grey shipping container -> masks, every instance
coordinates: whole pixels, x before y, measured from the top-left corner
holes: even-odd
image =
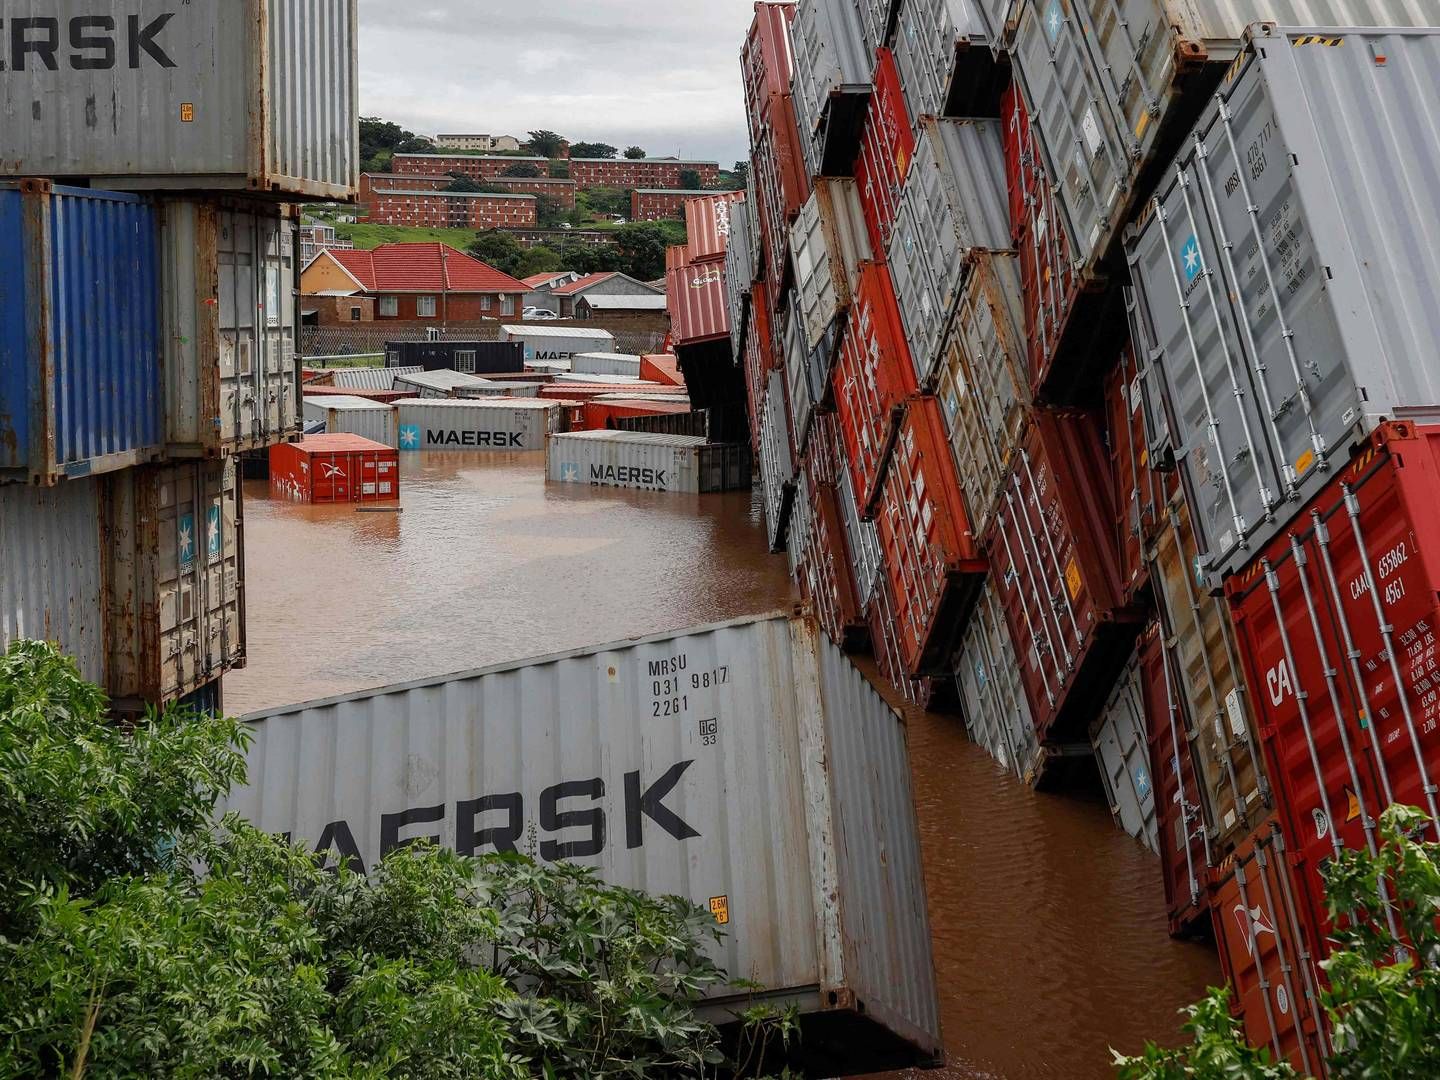
[[[786,388],[786,401],[789,408],[790,426],[796,451],[803,454],[808,438],[816,401],[809,366],[811,362],[811,350],[805,342],[806,330],[797,295],[792,292],[782,315],[783,325],[784,364]]]
[[[160,283],[154,210],[135,196],[54,186],[44,181],[0,182],[0,480],[46,483],[121,469],[154,458],[164,446],[164,425],[159,308]]]
[[[807,158],[813,153],[817,166],[812,172],[823,172],[823,150],[828,128],[838,131],[844,125],[839,116],[831,117],[832,95],[851,98],[850,104],[858,105],[862,114],[875,61],[875,48],[866,46],[866,19],[857,0],[799,0],[791,27],[791,38],[794,51],[794,73],[792,87],[797,104],[797,113],[808,118],[809,126],[800,127],[801,140],[811,144]]]
[[[1427,178],[1440,173],[1440,134],[1431,120],[1432,87],[1440,77],[1440,30],[1320,31],[1257,27],[1254,41],[1204,118],[1130,244],[1150,377],[1157,379],[1201,541],[1202,566],[1217,580],[1242,568],[1333,475],[1334,468],[1384,419],[1440,417],[1440,367],[1433,356],[1440,337],[1440,267],[1429,253],[1440,238],[1440,189]]]
[[[558,404],[530,399],[504,400],[461,400],[405,399],[396,404],[399,421],[399,449],[407,451],[505,450],[516,451],[544,451],[547,436],[560,430],[561,410]]]
[[[1023,782],[1030,783],[1035,778],[1042,753],[1031,712],[1019,677],[1014,648],[1005,616],[991,581],[987,579],[965,632],[954,672],[967,729],[971,739],[987,751],[1003,768],[1012,771]]]
[[[1133,657],[1110,695],[1103,712],[1091,726],[1090,739],[1116,826],[1158,854],[1158,822],[1156,813],[1153,773],[1149,757],[1147,720],[1138,659]]]
[[[358,188],[357,0],[228,0],[224,3],[151,5],[140,13],[99,15],[87,0],[11,0],[5,5],[6,29],[14,45],[0,83],[0,113],[8,117],[0,173],[90,178],[100,187],[237,190],[290,198],[351,199]]]
[[[267,832],[286,833],[333,860],[372,870],[382,855],[415,835],[468,854],[517,849],[546,861],[565,858],[593,867],[610,883],[689,899],[715,913],[726,935],[714,952],[722,968],[765,989],[724,988],[707,1002],[716,1012],[761,1000],[798,1006],[803,1025],[826,1024],[825,1040],[800,1038],[800,1054],[824,1041],[835,1052],[813,1066],[815,1076],[930,1063],[940,1058],[937,998],[903,724],[849,660],[807,621],[770,616],[582,650],[251,715],[247,787],[236,788],[217,810],[236,812]],[[556,818],[543,808],[562,804],[577,810]]]
[[[740,458],[733,445],[708,443],[701,437],[608,429],[551,435],[546,444],[547,472],[550,482],[631,488],[650,491],[701,494],[750,487],[748,464],[742,474],[734,464]]]
[[[519,341],[524,345],[524,361],[573,359],[576,354],[588,352],[615,352],[615,338],[609,331],[574,327],[546,327],[527,325],[502,325],[499,332],[501,341]]]
[[[343,388],[391,391],[395,389],[395,381],[399,376],[420,373],[426,369],[422,366],[404,366],[397,364],[384,367],[364,367],[336,368],[332,373],[332,385]]]
[[[519,399],[538,399],[540,389],[546,384],[539,382],[500,380],[481,380],[480,385],[466,385],[456,386],[452,391],[455,398],[462,399],[496,398]]]
[[[494,387],[498,391],[502,384],[489,382],[478,377],[445,369],[419,371],[396,375],[393,382],[393,389],[409,393],[413,392],[415,397],[432,398],[447,398],[458,395],[461,390],[479,390]]]
[[[517,342],[481,341],[388,341],[385,346],[387,363],[393,366],[413,366],[422,370],[453,370],[468,374],[518,373],[524,370],[524,346]]]
[[[852,179],[818,180],[790,230],[790,244],[806,348],[811,351],[821,344],[828,329],[847,310],[858,282],[859,264],[873,258],[856,182]]]
[[[1233,59],[1248,25],[1259,21],[1296,26],[1424,26],[1438,18],[1432,0],[1070,0],[1021,0],[1011,8],[1016,25],[1011,52],[1015,75],[1043,151],[1044,164],[1064,208],[1074,256],[1080,266],[1093,266],[1110,251],[1135,200],[1146,198],[1145,173],[1158,164],[1183,133],[1174,127],[1189,120],[1219,79],[1223,65]]]
[[[845,543],[855,587],[857,603],[862,613],[868,611],[883,570],[883,555],[876,525],[873,520],[862,520],[849,469],[841,466],[837,471],[836,489],[845,535]]]
[[[964,64],[982,53],[988,61],[990,36],[981,14],[979,0],[905,0],[899,6],[894,51],[903,91],[914,128],[918,129],[921,117],[943,115],[959,50]]]
[[[329,434],[348,433],[358,435],[389,447],[399,447],[399,440],[395,407],[368,399],[341,395],[325,395],[304,398],[303,415],[307,421],[323,420],[326,424],[325,432]]]
[[[587,352],[576,354],[571,361],[571,373],[578,374],[617,376],[640,379],[641,358],[639,355],[610,352]]]
[[[778,370],[772,370],[768,376],[764,399],[760,412],[759,449],[767,533],[770,550],[777,553],[785,549],[789,518],[792,513],[797,469],[789,429],[788,410],[785,399],[785,376]]]
[[[265,448],[298,432],[297,309],[297,216],[263,204],[166,200],[159,206],[166,434],[171,452],[213,455]]]

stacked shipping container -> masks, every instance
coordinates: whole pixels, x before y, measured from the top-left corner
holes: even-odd
[[[1172,933],[1215,933],[1251,1040],[1321,1074],[1327,1037],[1316,998],[1327,930],[1320,868],[1341,849],[1374,846],[1378,813],[1398,801],[1436,813],[1440,751],[1435,599],[1440,576],[1440,413],[1430,237],[1440,197],[1423,181],[1440,148],[1416,90],[1440,73],[1440,30],[1355,30],[1416,20],[1413,4],[1133,4],[1119,23],[1109,3],[1020,4],[901,0],[868,19],[869,6],[760,3],[742,58],[757,192],[755,281],[730,280],[731,308],[750,315],[734,346],[752,401],[772,545],[784,550],[824,628],[846,648],[869,642],[882,672],[913,700],[927,700],[936,673],[951,672],[971,736],[1028,784],[1103,783],[1118,825],[1157,851]],[[867,96],[852,153],[842,160],[844,96]],[[1292,31],[1257,22],[1279,16],[1327,18],[1351,29]],[[844,560],[828,555],[830,506],[839,520]]]

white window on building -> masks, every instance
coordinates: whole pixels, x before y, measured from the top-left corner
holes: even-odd
[[[394,317],[398,316],[398,298],[391,296],[386,296],[379,299],[378,314],[383,317]]]
[[[418,318],[432,318],[436,316],[436,298],[433,296],[418,296],[416,299],[416,309]]]
[[[501,295],[501,314],[507,316],[514,314],[514,297],[507,295]]]
[[[455,370],[460,373],[475,374],[477,365],[477,352],[473,350],[460,350],[455,353]]]
[[[480,299],[480,309],[486,312],[490,311],[492,306],[492,297],[488,295],[482,295]]]

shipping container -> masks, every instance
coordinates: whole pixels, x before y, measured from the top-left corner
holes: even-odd
[[[348,367],[336,368],[329,374],[332,385],[343,388],[391,390],[396,389],[395,382],[400,376],[419,373],[426,370],[423,365],[411,365],[389,364],[387,355],[387,365],[383,367]]]
[[[893,53],[882,47],[877,53],[874,75],[874,86],[854,170],[859,195],[873,251],[879,255],[887,250],[907,174],[915,152],[915,138]]]
[[[988,568],[967,518],[939,402],[933,397],[915,397],[906,406],[885,477],[876,519],[897,609],[897,632],[906,672],[913,675],[949,674],[948,664]]]
[[[741,56],[742,75],[752,145],[756,144],[774,96],[790,93],[794,62],[790,33],[790,26],[795,14],[794,2],[775,3],[760,0],[754,5],[755,17],[748,32]]]
[[[1177,479],[1173,470],[1162,473],[1151,468],[1144,418],[1142,379],[1133,346],[1127,343],[1104,382],[1107,440],[1118,517],[1115,525],[1116,549],[1119,554],[1122,585],[1127,602],[1137,602],[1148,587],[1150,578],[1144,549],[1163,521],[1168,500],[1176,493]]]
[[[229,670],[245,666],[246,646],[244,527],[241,489],[233,460],[145,466],[106,477],[100,539],[107,554],[106,579],[107,692],[122,711],[130,712],[172,701],[196,690]]]
[[[680,348],[728,338],[730,334],[729,308],[723,262],[696,263],[691,260],[688,248],[684,245],[672,245],[666,249],[666,292],[674,342]]]
[[[804,452],[813,415],[822,395],[823,379],[829,368],[829,352],[833,331],[829,331],[816,349],[806,345],[804,321],[797,295],[792,293],[776,324],[780,329],[786,380],[786,398],[790,413],[790,426],[797,453]]]
[[[446,369],[484,376],[521,372],[526,369],[524,343],[520,341],[467,341],[461,340],[441,341],[388,341],[385,347],[387,364],[392,367],[411,367],[426,371]]]
[[[855,587],[857,604],[862,612],[869,610],[880,577],[884,575],[883,556],[877,529],[873,521],[862,519],[848,470],[842,466],[837,470],[836,497],[845,539],[846,552],[850,561],[851,577]]]
[[[1029,702],[1042,742],[1062,745],[1083,736],[1100,696],[1108,691],[1132,650],[1139,628],[1139,612],[1124,607],[1113,546],[1111,497],[1103,482],[1107,469],[1104,451],[1091,417],[1035,409],[1033,426],[1013,463],[986,541],[996,586],[1006,612]]]
[[[559,404],[534,399],[468,400],[408,399],[398,403],[398,447],[405,451],[452,451],[469,450],[543,451],[547,435],[562,431]]]
[[[400,400],[410,396],[405,391],[352,389],[305,383],[302,387],[303,399],[321,400],[336,397],[356,397],[368,401],[391,405]]]
[[[1104,789],[1117,827],[1152,851],[1158,853],[1158,827],[1155,791],[1149,746],[1149,728],[1140,658],[1138,652],[1126,666],[1099,715],[1091,724],[1090,738]]]
[[[721,988],[707,1003],[718,1010],[762,1001],[799,1007],[802,1027],[828,1019],[825,1038],[799,1037],[799,1054],[829,1046],[831,1060],[809,1063],[818,1076],[934,1062],[940,1056],[936,991],[903,723],[849,660],[805,621],[772,616],[582,650],[251,715],[248,786],[235,789],[218,810],[238,813],[266,832],[286,832],[332,862],[373,870],[383,855],[415,834],[465,854],[520,850],[546,861],[565,859],[593,867],[608,883],[687,899],[715,913],[725,935],[712,954],[723,969],[765,989]],[[567,801],[590,809],[556,817],[549,809]]]
[[[1322,959],[1314,927],[1306,921],[1307,900],[1303,880],[1291,871],[1287,846],[1273,819],[1262,825],[1220,868],[1213,898],[1213,923],[1224,973],[1232,988],[1232,1009],[1242,1018],[1246,1043],[1270,1050],[1273,1061],[1287,1061],[1304,1076],[1323,1076],[1331,1049],[1320,994],[1323,986],[1317,963]]]
[[[584,402],[599,397],[622,395],[632,396],[642,392],[647,396],[670,396],[677,400],[688,400],[687,389],[682,386],[668,387],[656,384],[642,384],[637,381],[626,382],[591,383],[587,382],[553,382],[540,387],[537,396],[543,400]],[[501,384],[493,384],[497,390],[502,388]]]
[[[1179,707],[1187,717],[1186,729],[1191,733],[1189,751],[1195,767],[1208,828],[1208,843],[1217,856],[1229,852],[1271,813],[1271,796],[1258,740],[1256,705],[1244,674],[1234,632],[1224,601],[1209,594],[1196,578],[1197,541],[1187,503],[1177,495],[1166,507],[1163,525],[1146,547],[1154,598],[1160,617]]]
[[[1349,47],[1312,46],[1305,32],[1265,28],[1243,56],[1132,239],[1131,260],[1170,427],[1202,540],[1203,567],[1217,580],[1244,567],[1330,479],[1368,432],[1385,419],[1440,417],[1440,366],[1427,360],[1440,333],[1440,271],[1432,271],[1424,230],[1440,216],[1440,190],[1414,178],[1440,162],[1440,138],[1423,114],[1429,99],[1414,88],[1440,73],[1440,31],[1352,31],[1326,38]],[[1378,13],[1356,13],[1362,23]]]
[[[397,375],[394,380],[394,389],[408,392],[413,397],[444,399],[457,396],[461,390],[471,390],[499,394],[504,388],[498,383],[492,383],[479,377],[445,369],[420,371]]]
[[[936,120],[922,119],[920,133],[889,250],[889,262],[919,381],[926,382],[939,353],[943,336],[964,282],[968,254],[974,249],[1009,250],[1012,245],[1000,123],[995,120]]]
[[[803,318],[806,348],[815,349],[848,308],[857,282],[860,265],[873,257],[855,183],[853,179],[818,180],[791,230],[790,239],[799,307]]]
[[[511,380],[492,380],[488,378],[481,380],[481,385],[460,385],[453,388],[453,398],[470,400],[494,398],[517,399],[535,399],[539,397],[540,391],[550,384],[539,382],[526,382]]]
[[[798,472],[795,484],[796,492],[789,524],[785,551],[789,577],[799,591],[802,604],[814,605],[806,563],[811,554],[811,534],[813,514],[813,505],[809,478],[803,466]]]
[[[759,459],[762,479],[765,513],[770,552],[777,553],[785,550],[789,520],[793,510],[797,469],[795,453],[789,429],[788,408],[785,401],[785,381],[783,372],[773,369],[769,372],[763,406],[760,411]]]
[[[192,5],[128,15],[128,34],[120,28],[118,16],[96,16],[93,5],[76,0],[15,0],[5,6],[13,44],[10,67],[0,87],[0,113],[17,119],[8,126],[1,173],[90,178],[98,187],[237,190],[295,199],[351,200],[358,191],[357,3],[353,0],[304,0],[284,5],[271,0]]]
[[[613,402],[600,406],[612,413],[601,426],[610,427],[624,431],[635,431],[699,437],[709,441],[712,435],[709,410],[690,411],[688,407],[683,411],[639,411],[636,407],[637,403]],[[754,459],[754,449],[750,448],[750,457],[752,470]],[[586,409],[593,407],[587,403]]]
[[[135,196],[55,186],[43,181],[0,182],[0,479],[42,483],[122,469],[153,458],[163,446],[165,433],[159,313],[160,282],[154,209]]]
[[[678,434],[705,435],[707,413],[703,410],[697,413],[692,412],[688,400],[671,397],[659,397],[649,400],[638,398],[626,398],[606,395],[583,404],[584,420],[580,430],[594,430],[622,427],[620,421],[639,418],[687,418],[685,422],[693,426],[698,423],[699,430],[682,430],[678,428],[649,428],[642,426],[624,426],[624,430],[652,430]]]
[[[766,112],[766,120],[758,137],[752,144],[752,161],[757,173],[761,204],[765,214],[766,278],[778,288],[784,280],[789,226],[810,193],[810,175],[805,164],[798,125],[791,94],[777,94]]]
[[[911,115],[919,122],[922,116],[954,115],[947,106],[963,107],[994,99],[990,90],[997,76],[985,24],[980,17],[978,0],[905,0],[899,6],[894,48]]]
[[[304,402],[303,415],[306,421],[324,421],[326,434],[346,433],[357,435],[393,448],[399,445],[396,408],[392,406],[356,397],[332,396],[319,398],[307,397]]]
[[[1002,768],[1013,772],[1024,783],[1033,783],[1041,771],[1042,751],[1023,686],[1008,625],[992,579],[987,577],[961,644],[954,674],[969,737],[993,757]]]
[[[271,496],[293,501],[318,504],[388,502],[398,500],[400,492],[398,450],[359,436],[347,434],[306,435],[300,442],[274,446],[269,450]]]
[[[1175,664],[1159,623],[1152,623],[1141,635],[1138,654],[1154,787],[1157,839],[1170,933],[1177,937],[1202,936],[1210,927],[1209,892],[1209,868],[1212,860],[1190,740],[1196,729],[1175,677]]]
[[[743,209],[737,205],[746,198],[743,190],[717,194],[709,194],[686,199],[684,209],[687,231],[687,242],[693,262],[724,261],[729,245],[735,218],[743,215]]]
[[[1400,423],[1385,424],[1361,453],[1305,509],[1285,536],[1279,537],[1227,589],[1247,678],[1255,688],[1265,762],[1277,791],[1278,816],[1308,893],[1322,895],[1320,869],[1341,848],[1374,850],[1376,818],[1392,803],[1419,806],[1439,822],[1435,778],[1440,775],[1440,702],[1435,689],[1440,670],[1435,638],[1440,602],[1440,428]]]
[[[943,345],[935,390],[945,413],[949,437],[969,518],[977,533],[984,535],[1010,468],[1010,460],[1023,438],[1030,399],[1025,369],[1018,257],[1010,253],[974,252],[964,290]]]
[[[750,316],[752,286],[756,269],[752,260],[748,232],[748,215],[741,206],[733,216],[733,242],[727,246],[725,260],[725,275],[732,358],[739,362],[743,355]]]
[[[574,327],[546,327],[530,325],[502,325],[499,330],[500,341],[518,341],[524,345],[524,361],[551,360],[572,360],[579,353],[616,351],[614,336],[609,331]]]
[[[640,489],[652,491],[702,494],[750,487],[748,456],[737,453],[746,448],[725,444],[715,444],[698,437],[633,431],[607,430],[552,435],[546,442],[547,474],[551,482]]]
[[[297,214],[243,202],[165,200],[159,206],[164,384],[167,441],[172,453],[215,455],[263,448],[298,432],[297,334],[298,310]]]
[[[797,104],[797,114],[807,117],[808,124],[801,127],[801,136],[807,145],[807,154],[815,164],[811,174],[845,175],[854,159],[859,131],[869,93],[875,55],[874,46],[867,47],[866,17],[856,0],[799,0],[791,30],[795,66],[792,86]]]
[[[868,638],[868,625],[857,597],[845,546],[844,529],[836,488],[833,482],[819,481],[810,484],[810,524],[808,549],[805,561],[808,572],[809,594],[821,627],[832,640],[848,650],[860,648]]]
[[[686,385],[683,375],[680,371],[677,357],[672,353],[642,354],[641,378],[648,382],[667,383],[682,388]]]

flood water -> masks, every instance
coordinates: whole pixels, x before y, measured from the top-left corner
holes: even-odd
[[[707,496],[666,495],[544,483],[543,455],[406,454],[402,456],[402,513],[359,513],[350,507],[316,507],[269,500],[265,483],[246,482],[245,527],[249,667],[224,679],[225,707],[237,713],[788,607],[793,601],[784,557],[767,554],[761,519],[749,494]],[[942,1080],[998,1077],[1085,1080],[1110,1076],[1108,1045],[1136,1053],[1146,1038],[1177,1039],[1177,1010],[1221,978],[1212,948],[1167,939],[1157,861],[1111,825],[1107,809],[1097,801],[1033,794],[1013,781],[968,741],[958,719],[906,710],[949,1068],[916,1076]]]

